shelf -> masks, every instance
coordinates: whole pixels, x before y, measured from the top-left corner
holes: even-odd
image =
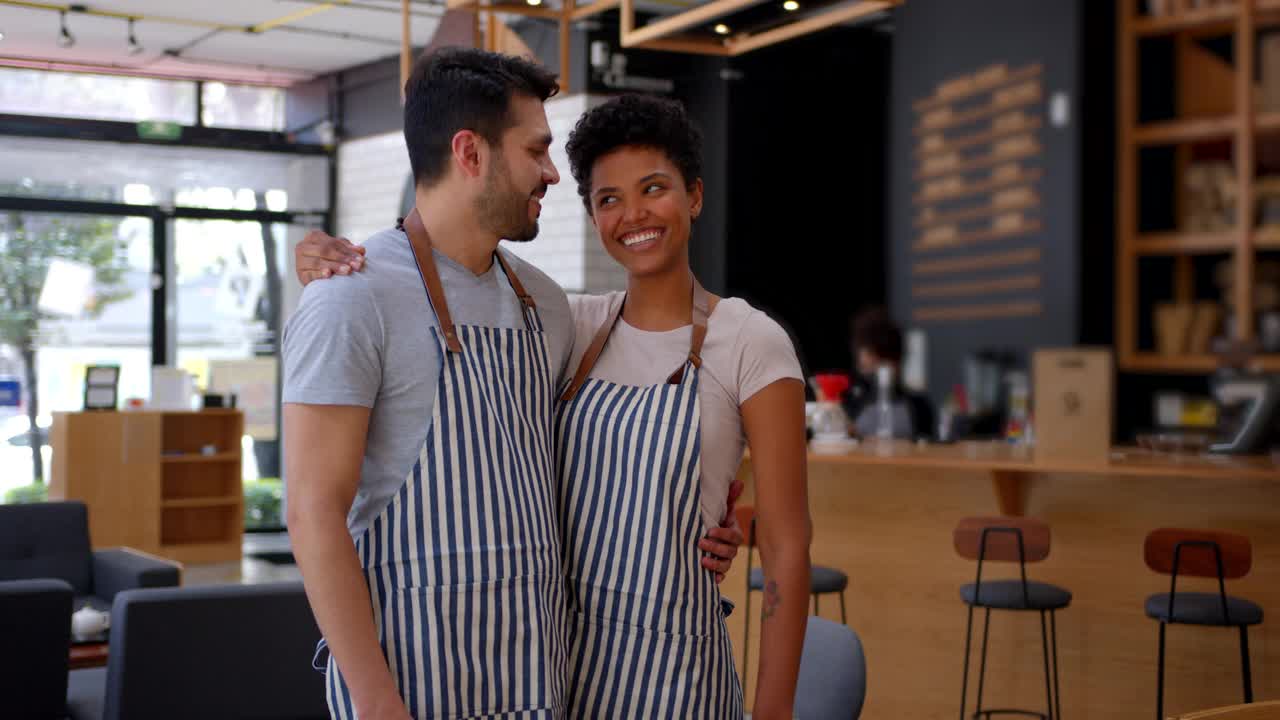
[[[1231,252],[1237,248],[1238,236],[1235,229],[1225,231],[1146,233],[1137,236],[1134,249],[1138,255],[1166,255],[1207,254]]]
[[[158,554],[164,558],[188,564],[200,564],[239,561],[242,556],[241,538],[237,536],[234,541],[220,542],[180,543],[167,543],[160,546]]]
[[[1128,360],[1121,363],[1121,370],[1136,372],[1171,373],[1183,373],[1194,374],[1214,372],[1220,365],[1220,358],[1215,355],[1194,355],[1170,356],[1149,352],[1139,352]],[[1280,355],[1257,356],[1253,361],[1261,370],[1271,372],[1280,370]]]
[[[1208,29],[1216,25],[1229,24],[1235,20],[1238,14],[1236,5],[1221,5],[1189,10],[1161,16],[1141,16],[1135,19],[1133,26],[1135,33],[1140,36],[1147,36],[1165,34],[1188,30]],[[1259,7],[1269,3],[1258,2]]]
[[[1158,145],[1231,138],[1239,126],[1235,115],[1227,116],[1176,120],[1139,125],[1134,130],[1134,141],[1139,145]]]
[[[1235,3],[1188,10],[1162,16],[1140,16],[1134,19],[1133,30],[1137,36],[1151,36],[1183,32],[1207,33],[1232,31],[1238,16],[1238,7]],[[1256,26],[1270,25],[1280,21],[1280,0],[1256,0],[1255,21]],[[1236,3],[1249,0],[1235,0]]]
[[[1131,371],[1169,373],[1207,373],[1218,369],[1218,357],[1211,355],[1198,355],[1168,356],[1148,352],[1144,353],[1140,352],[1121,365],[1121,369]]]
[[[161,507],[165,509],[182,508],[227,507],[233,507],[239,505],[243,500],[242,496],[233,496],[168,499],[162,500]]]
[[[1259,228],[1254,232],[1253,242],[1255,249],[1266,250],[1280,250],[1280,225],[1271,224]]]
[[[161,455],[161,462],[165,464],[200,463],[241,462],[241,457],[239,452],[226,452],[210,455],[188,453],[180,455]]]

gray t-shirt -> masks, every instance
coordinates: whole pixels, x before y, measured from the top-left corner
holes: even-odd
[[[406,235],[395,229],[378,232],[365,243],[367,264],[361,272],[309,284],[304,290],[297,310],[287,323],[283,338],[283,403],[362,406],[372,408],[359,487],[347,521],[353,538],[358,538],[398,491],[413,465],[430,428],[441,367],[439,347],[431,331],[438,323],[431,309]],[[455,324],[524,329],[521,305],[497,262],[479,276],[436,251],[434,256]],[[559,387],[574,342],[574,329],[565,292],[545,274],[505,250],[499,250],[534,300],[545,332],[555,387]]]

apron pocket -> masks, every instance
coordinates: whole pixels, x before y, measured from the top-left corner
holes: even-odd
[[[558,587],[559,579],[528,576],[464,585],[399,589],[390,596],[383,618],[387,658],[413,716],[463,718],[529,710],[558,709],[562,704],[564,657]]]
[[[575,612],[570,653],[569,695],[570,705],[569,716],[579,718],[612,717],[655,717],[710,718],[740,717],[740,688],[729,646],[716,636],[678,635],[611,621]]]

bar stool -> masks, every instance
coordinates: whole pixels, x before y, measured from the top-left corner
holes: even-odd
[[[1019,517],[971,517],[960,520],[953,534],[954,548],[960,556],[978,562],[975,582],[961,587],[960,594],[968,609],[960,714],[961,720],[965,717],[974,607],[982,607],[985,613],[976,709],[971,717],[998,714],[1022,715],[1050,720],[1061,717],[1056,638],[1056,611],[1069,606],[1073,595],[1067,590],[1051,584],[1027,581],[1025,564],[1043,561],[1050,552],[1050,530],[1046,524],[1035,519]],[[990,612],[994,610],[1035,611],[1040,615],[1047,707],[1046,713],[1015,709],[982,709]],[[1018,562],[1021,579],[982,581],[983,561]],[[1050,682],[1050,642],[1053,656],[1052,686]],[[1046,637],[1045,613],[1049,616],[1050,631]]]
[[[1183,624],[1224,627],[1239,628],[1244,703],[1252,703],[1252,683],[1247,631],[1248,626],[1260,624],[1264,618],[1261,606],[1245,599],[1225,594],[1225,578],[1237,579],[1246,576],[1251,568],[1251,544],[1247,537],[1233,533],[1205,530],[1162,528],[1151,532],[1144,541],[1144,560],[1151,570],[1171,577],[1169,592],[1150,595],[1145,602],[1145,615],[1159,622],[1158,675],[1156,717],[1163,718],[1163,698],[1166,625]],[[1218,579],[1218,593],[1176,592],[1178,575]]]
[[[756,547],[755,518],[753,506],[738,506],[734,511],[739,527],[746,532],[747,544],[747,588],[744,614],[744,655],[743,674],[747,672],[749,653],[749,638],[752,617],[750,613],[752,591],[764,591],[764,577],[762,568],[753,568],[753,551]],[[838,594],[840,599],[841,619],[842,624],[847,624],[847,617],[844,593],[848,585],[848,575],[838,569],[812,564],[810,586],[815,616],[819,611],[819,596],[826,594]]]

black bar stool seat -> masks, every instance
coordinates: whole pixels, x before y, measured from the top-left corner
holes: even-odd
[[[1026,598],[1023,592],[1023,583],[1019,580],[989,580],[982,583],[980,593],[976,592],[978,585],[971,583],[960,587],[961,598],[967,605],[986,608],[1006,610],[1056,610],[1068,607],[1072,599],[1072,592],[1055,585],[1033,581],[1026,581]]]
[[[1232,596],[1226,596],[1228,617],[1223,617],[1222,599],[1217,593],[1177,592],[1172,616],[1168,612],[1170,605],[1170,593],[1151,594],[1145,601],[1145,612],[1147,617],[1167,623],[1228,627],[1233,626],[1249,626],[1261,624],[1263,620],[1263,609],[1255,603],[1246,599]]]

